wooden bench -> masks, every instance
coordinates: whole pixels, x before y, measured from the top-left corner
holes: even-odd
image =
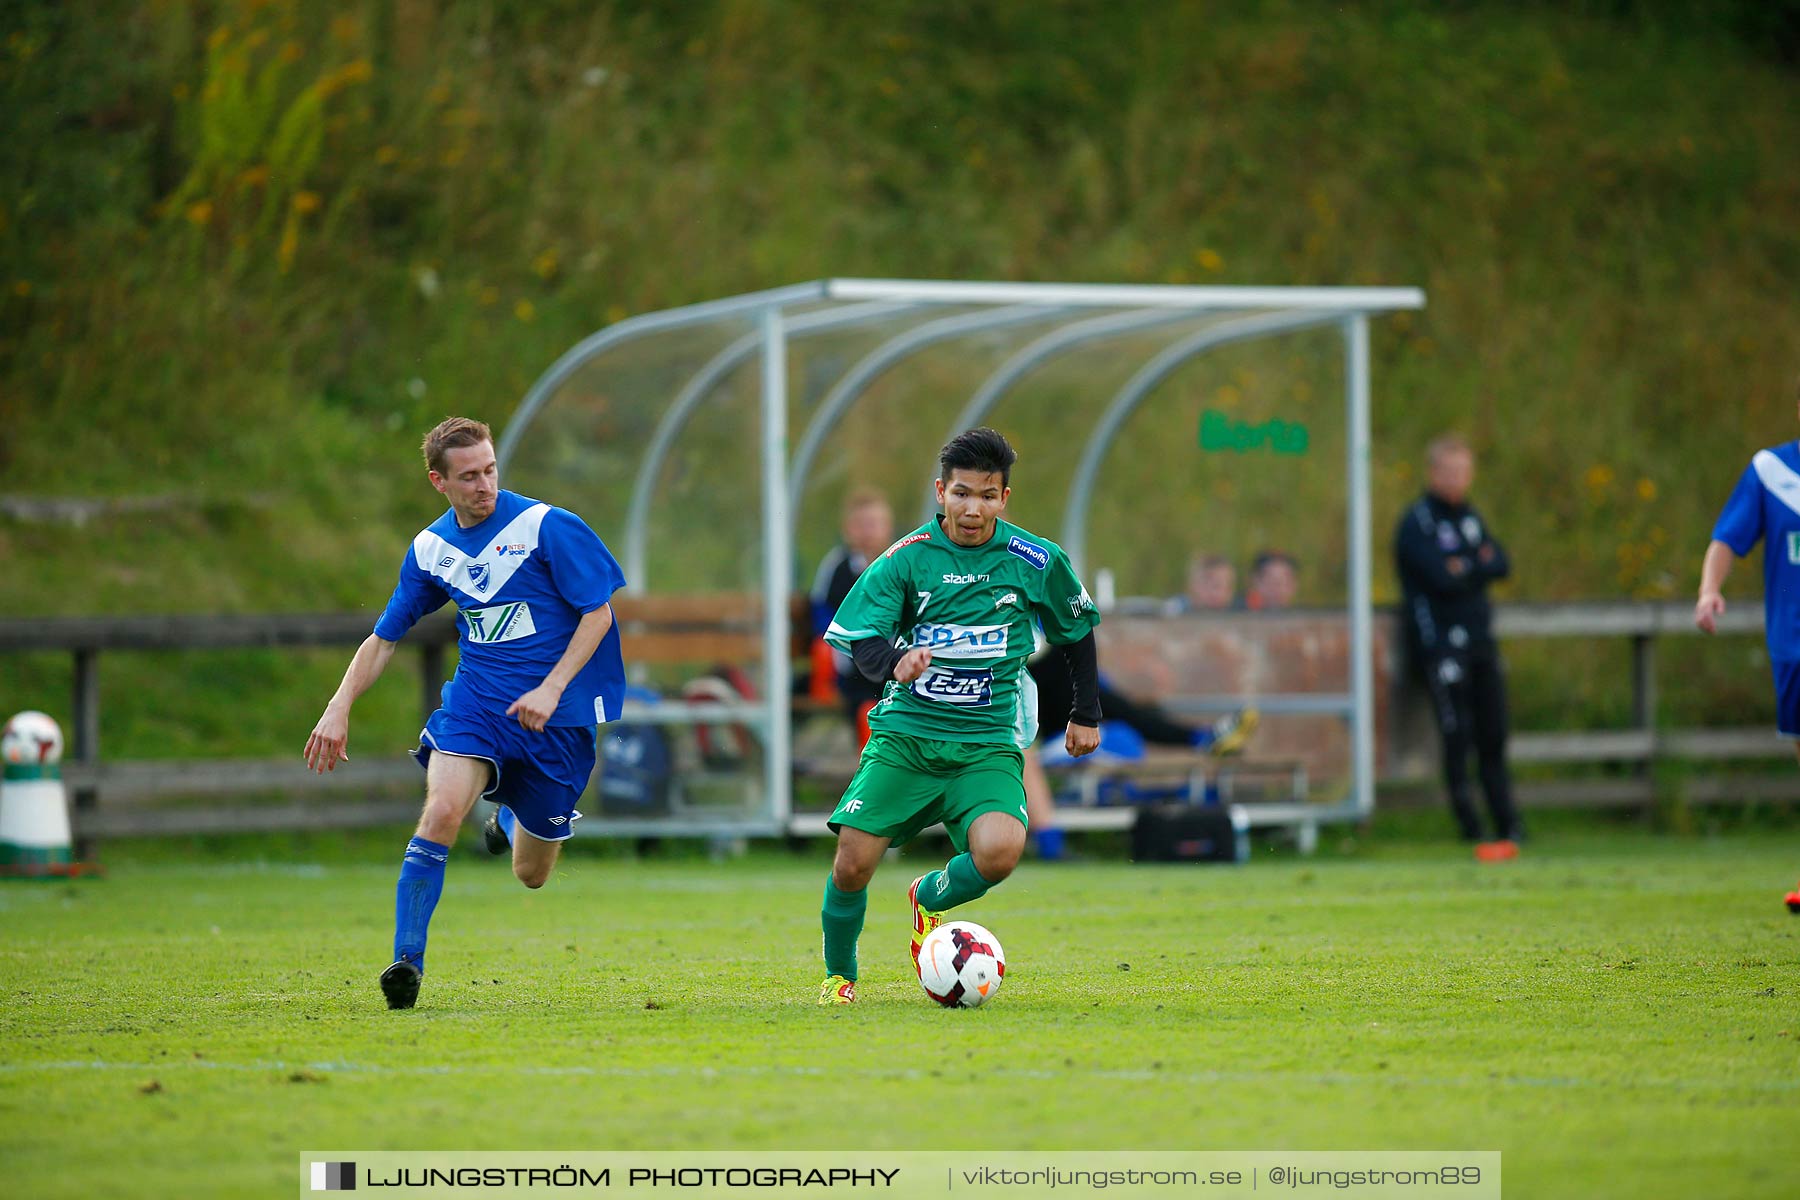
[[[405,821],[417,814],[419,769],[409,755],[359,756],[322,777],[304,769],[297,754],[267,759],[103,761],[100,755],[101,700],[99,661],[102,654],[173,649],[336,646],[349,650],[369,635],[375,616],[367,613],[0,618],[0,652],[64,651],[73,654],[74,716],[63,776],[75,801],[72,825],[79,841],[116,836],[337,828]],[[705,668],[761,660],[763,599],[756,593],[639,596],[621,593],[612,602],[623,639],[627,665]],[[457,634],[453,614],[445,608],[422,619],[403,641],[419,652],[421,721],[435,709]],[[803,657],[811,632],[805,596],[795,596],[790,604],[790,650]],[[281,797],[264,804],[246,799],[261,794]]]
[[[1141,759],[1121,759],[1111,756],[1047,762],[1044,770],[1052,782],[1053,792],[1064,793],[1073,790],[1081,807],[1100,806],[1105,783],[1120,783],[1143,787],[1179,788],[1191,802],[1203,802],[1210,781],[1209,760],[1205,755],[1187,749],[1150,747]]]
[[[763,597],[758,593],[666,594],[641,595],[619,593],[611,601],[621,633],[626,664],[684,664],[707,663],[736,664],[760,661],[763,656]],[[789,655],[804,658],[811,638],[810,613],[806,596],[796,593],[789,604]]]
[[[1151,746],[1142,759],[1082,759],[1045,764],[1046,773],[1074,787],[1083,808],[1101,803],[1101,789],[1108,781],[1147,787],[1180,788],[1188,802],[1199,804],[1210,797],[1220,802],[1267,800],[1305,802],[1308,790],[1308,774],[1304,762],[1296,759],[1263,759],[1236,756],[1217,758],[1191,750]]]

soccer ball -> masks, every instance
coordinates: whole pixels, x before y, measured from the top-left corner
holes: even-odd
[[[984,927],[966,921],[946,920],[924,938],[918,961],[921,984],[929,997],[947,1007],[977,1007],[991,1000],[1000,988],[1006,970],[1002,946],[996,937]]]
[[[0,753],[5,763],[38,765],[59,763],[63,748],[63,738],[60,728],[52,718],[40,711],[24,711],[13,716],[0,732]]]

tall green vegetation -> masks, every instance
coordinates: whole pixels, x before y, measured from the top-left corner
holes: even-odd
[[[401,540],[436,511],[411,449],[419,431],[450,410],[503,421],[531,378],[580,335],[631,313],[824,275],[1302,284],[1422,284],[1430,307],[1375,329],[1377,520],[1383,531],[1418,485],[1416,454],[1431,432],[1461,427],[1482,450],[1481,501],[1517,553],[1516,598],[1686,595],[1714,511],[1752,449],[1792,435],[1800,354],[1800,79],[1791,68],[1791,6],[1723,5],[1716,19],[1649,5],[1200,5],[895,2],[877,7],[733,0],[664,5],[427,0],[21,3],[0,16],[0,494],[157,499],[161,507],[65,525],[0,516],[0,611],[19,613],[369,607],[384,593]],[[1200,409],[1283,416],[1332,382],[1329,347],[1293,359],[1231,360],[1175,378],[1133,429],[1169,516],[1131,524],[1129,493],[1101,505],[1121,574],[1150,591],[1173,587],[1190,542],[1246,549],[1266,497],[1193,476]],[[1308,469],[1266,485],[1319,527],[1267,530],[1328,568],[1340,525],[1339,478],[1328,437]],[[1059,404],[1044,402],[1015,418],[1029,456],[1073,458]],[[805,552],[822,550],[830,512],[805,528]]]

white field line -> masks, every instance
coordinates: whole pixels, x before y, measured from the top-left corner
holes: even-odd
[[[641,1068],[581,1066],[523,1066],[516,1064],[449,1064],[397,1066],[343,1061],[290,1062],[286,1060],[228,1061],[170,1059],[158,1062],[121,1062],[93,1060],[0,1063],[0,1076],[48,1072],[162,1072],[187,1069],[251,1073],[308,1071],[343,1075],[457,1077],[586,1077],[616,1079],[698,1079],[835,1078],[842,1072],[834,1066],[713,1066],[669,1065]],[[1097,1081],[1197,1083],[1266,1083],[1336,1085],[1371,1083],[1441,1088],[1604,1089],[1611,1091],[1702,1091],[1787,1093],[1800,1090],[1800,1078],[1737,1083],[1708,1080],[1593,1080],[1574,1077],[1406,1077],[1390,1073],[1118,1070],[989,1068],[985,1076],[1036,1081]],[[913,1068],[859,1069],[862,1077],[903,1081],[928,1081],[933,1073]]]

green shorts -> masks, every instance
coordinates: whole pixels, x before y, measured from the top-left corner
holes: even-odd
[[[902,845],[933,824],[944,823],[958,852],[966,850],[968,829],[983,812],[1002,812],[1028,826],[1020,749],[1005,745],[943,741],[890,732],[875,732],[863,751],[859,767],[827,824],[834,833],[846,825]]]

